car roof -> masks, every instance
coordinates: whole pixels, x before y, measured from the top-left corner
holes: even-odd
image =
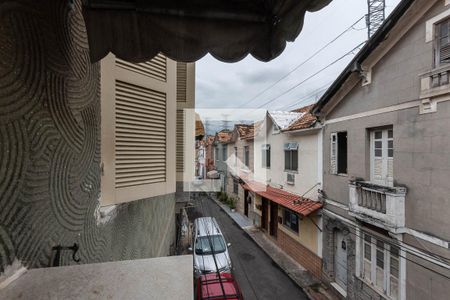
[[[220,280],[217,273],[213,273],[211,274],[203,275],[199,278],[199,282],[201,285],[199,288],[200,295],[200,299],[204,300],[207,299],[243,299],[239,288],[236,282],[231,274],[227,273],[220,273]],[[223,285],[223,290],[221,289]],[[225,295],[223,293],[225,290]]]
[[[194,223],[197,236],[217,235],[221,235],[222,234],[220,229],[215,218],[213,217],[201,217],[203,218],[199,218],[195,219]]]

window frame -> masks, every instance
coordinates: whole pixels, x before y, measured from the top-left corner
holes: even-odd
[[[249,167],[250,163],[249,160],[250,156],[250,152],[248,144],[246,147],[245,145],[243,149],[244,153],[244,162],[245,166]]]
[[[233,193],[237,195],[239,190],[239,180],[235,178],[233,178]]]
[[[332,132],[330,135],[330,174],[337,175],[348,175],[348,131],[339,131],[337,132]],[[343,161],[342,150],[339,145],[344,141],[340,140],[345,136],[345,158]]]
[[[440,20],[433,25],[434,27],[434,41],[433,46],[434,62],[434,66],[435,68],[450,64],[450,60],[446,62],[442,62],[441,59],[441,47],[443,47],[441,43],[443,38],[441,34],[442,33],[441,26],[445,24],[447,27],[447,34],[445,38],[447,39],[447,43],[445,46],[450,48],[450,17],[447,17]]]
[[[271,153],[270,144],[265,144],[261,145],[261,157],[262,159],[261,164],[263,168],[270,169],[271,161],[271,156],[270,158]]]
[[[389,299],[394,299],[396,300],[400,298],[400,251],[398,247],[393,246],[384,240],[366,232],[362,232],[362,237],[360,238],[361,246],[360,256],[359,259],[361,263],[360,274],[357,275],[371,287],[378,292]],[[397,276],[391,273],[392,261],[396,262],[397,266]],[[392,294],[391,285],[395,279],[397,290],[395,295]],[[378,282],[377,271],[381,270],[383,272],[382,277],[382,283]],[[382,266],[381,268],[377,262],[381,259],[376,255],[381,252],[383,256]],[[366,259],[366,247],[369,247],[370,251],[369,255],[371,260]],[[366,266],[370,266],[370,272],[366,271]],[[395,250],[396,254],[391,249]]]
[[[290,143],[285,143],[284,146],[284,171],[287,172],[298,172],[299,158],[298,143],[292,142]],[[294,159],[293,161],[294,156],[296,159],[296,164],[294,164]]]
[[[375,184],[392,187],[394,180],[394,173],[393,166],[394,162],[395,146],[393,127],[391,126],[379,128],[370,129],[369,136],[370,148],[369,146],[370,156],[369,154],[370,162],[370,181]],[[374,161],[378,159],[381,160],[381,172],[380,179],[376,179],[375,168],[376,162]],[[389,176],[389,168],[392,168],[391,175],[393,176]],[[377,137],[377,133],[381,133],[379,137]]]
[[[298,234],[299,233],[300,225],[300,219],[299,215],[295,212],[287,208],[284,208],[283,206],[283,220],[282,224],[288,229]],[[297,220],[294,223],[297,225],[294,228],[292,227],[293,223],[293,219]],[[289,222],[286,221],[289,219]]]

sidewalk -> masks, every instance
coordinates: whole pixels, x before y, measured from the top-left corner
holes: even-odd
[[[241,227],[254,241],[260,248],[264,250],[270,258],[299,286],[303,289],[310,299],[318,300],[339,299],[308,271],[289,256],[257,228],[253,224],[251,220],[237,212],[233,211],[226,205],[217,200],[214,196],[210,197],[217,205],[233,219],[235,223]]]

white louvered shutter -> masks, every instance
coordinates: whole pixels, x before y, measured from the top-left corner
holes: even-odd
[[[185,131],[184,133],[185,125],[185,112],[182,108],[177,110],[176,123],[176,171],[179,172],[183,172],[184,170],[184,141]]]
[[[108,205],[127,202],[163,195],[175,191],[174,177],[175,173],[175,120],[167,118],[169,113],[175,114],[176,63],[159,54],[150,61],[136,64],[117,59],[113,54],[108,54],[101,62],[101,83],[102,145],[101,149],[102,167],[102,175],[100,205]]]
[[[182,103],[187,101],[187,63],[179,62],[177,62],[177,94],[176,99],[177,97],[177,102],[182,102]]]
[[[138,64],[128,62],[120,59],[116,59],[116,65],[119,67],[153,78],[160,81],[167,81],[167,64],[166,57],[160,54],[159,54],[151,60],[146,62],[140,63],[136,63]]]
[[[384,129],[382,130],[376,130],[371,132],[371,181],[376,184],[388,186],[393,186],[393,129]]]
[[[330,140],[330,147],[331,145],[330,154],[330,174],[337,174],[337,153],[338,149],[337,140],[337,133],[331,133]]]
[[[115,133],[115,184],[116,188],[121,188],[161,182],[166,182],[166,94],[161,92],[120,81],[116,81],[116,107],[115,114],[116,120]]]

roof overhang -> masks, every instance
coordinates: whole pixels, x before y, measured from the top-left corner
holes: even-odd
[[[149,60],[160,52],[174,60],[188,62],[196,61],[208,53],[221,61],[230,62],[238,61],[250,54],[260,61],[268,61],[278,56],[284,49],[287,41],[294,41],[301,31],[305,13],[319,10],[328,4],[331,0],[203,0],[190,1],[169,0],[83,0],[83,13],[87,29],[91,60],[93,62],[100,60],[110,52],[122,59],[137,62]]]
[[[390,48],[386,44],[394,45],[405,33],[412,25],[407,26],[403,23],[412,23],[420,13],[423,14],[428,10],[423,6],[431,6],[434,2],[427,0],[402,0],[386,19],[381,26],[357,54],[323,95],[312,109],[312,113],[322,118],[327,114],[335,107],[336,103],[332,103],[334,98],[343,98],[361,79],[359,72],[361,68],[372,55],[377,54],[378,60],[387,53]],[[398,32],[393,33],[393,28],[399,28]],[[415,10],[409,10],[415,4]],[[385,45],[385,49],[381,49],[380,45]],[[377,62],[371,62],[372,66]],[[402,24],[402,18],[404,21]]]
[[[282,206],[291,210],[297,213],[302,217],[306,217],[311,214],[323,207],[322,203],[308,199],[281,189],[276,188],[269,185],[265,185],[259,182],[248,180],[242,185],[244,189],[248,190]]]

